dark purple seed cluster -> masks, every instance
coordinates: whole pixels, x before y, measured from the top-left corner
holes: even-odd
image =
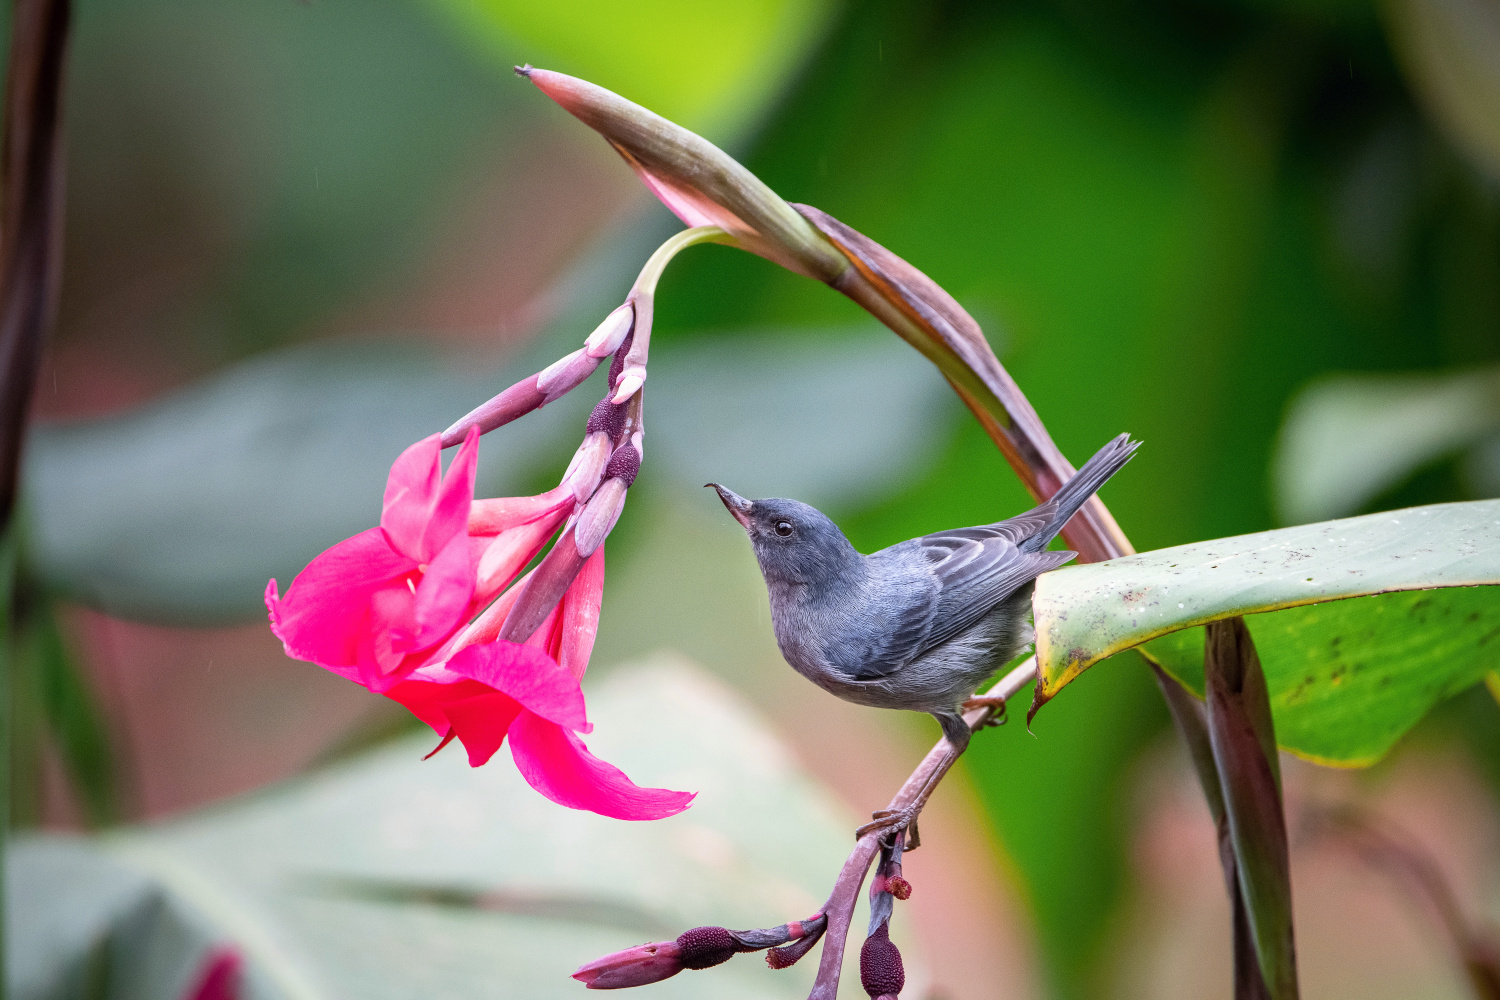
[[[608,380],[611,390],[615,389],[620,375],[623,370],[626,358],[633,342],[634,331],[632,330],[623,340],[613,356],[608,375]]]
[[[612,478],[619,478],[627,488],[632,485],[638,473],[641,462],[640,454],[633,445],[626,444],[616,449],[612,455],[604,471],[603,478],[606,481]]]
[[[680,950],[680,963],[683,968],[697,970],[713,967],[726,961],[739,951],[739,945],[729,930],[715,926],[705,926],[691,929],[683,933],[676,942]]]
[[[897,997],[904,986],[904,969],[898,948],[889,938],[888,925],[883,922],[876,932],[867,938],[861,950],[860,965],[862,986],[871,998]]]
[[[600,401],[592,411],[586,425],[586,433],[605,432],[613,442],[618,439],[625,420],[625,406],[612,404],[607,398]]]

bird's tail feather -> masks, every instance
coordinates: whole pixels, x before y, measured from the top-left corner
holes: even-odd
[[[1140,442],[1131,442],[1128,433],[1120,435],[1104,446],[1066,483],[1042,507],[1049,508],[1047,526],[1031,537],[1021,546],[1024,550],[1039,551],[1045,548],[1083,504],[1110,478],[1132,458]]]

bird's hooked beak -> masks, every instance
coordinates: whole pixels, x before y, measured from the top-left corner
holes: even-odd
[[[750,512],[752,505],[752,501],[745,499],[732,491],[716,483],[706,483],[705,488],[714,488],[726,508],[745,530],[749,531],[751,527]]]

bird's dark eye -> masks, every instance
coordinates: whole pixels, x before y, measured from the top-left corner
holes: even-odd
[[[774,529],[777,535],[784,537],[791,535],[793,530],[793,525],[788,521],[782,520],[775,523]]]

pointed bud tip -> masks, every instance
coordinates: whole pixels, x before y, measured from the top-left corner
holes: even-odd
[[[616,404],[622,404],[629,400],[643,385],[645,381],[645,376],[643,372],[638,374],[633,372],[620,376],[618,389],[610,401]]]
[[[533,67],[529,63],[522,65],[513,67],[515,73],[522,78],[530,79],[531,75],[533,71]]]
[[[638,946],[605,956],[581,967],[571,977],[592,989],[616,989],[645,985],[667,979],[681,971],[684,966],[680,960],[680,948],[676,942],[668,941]]]

